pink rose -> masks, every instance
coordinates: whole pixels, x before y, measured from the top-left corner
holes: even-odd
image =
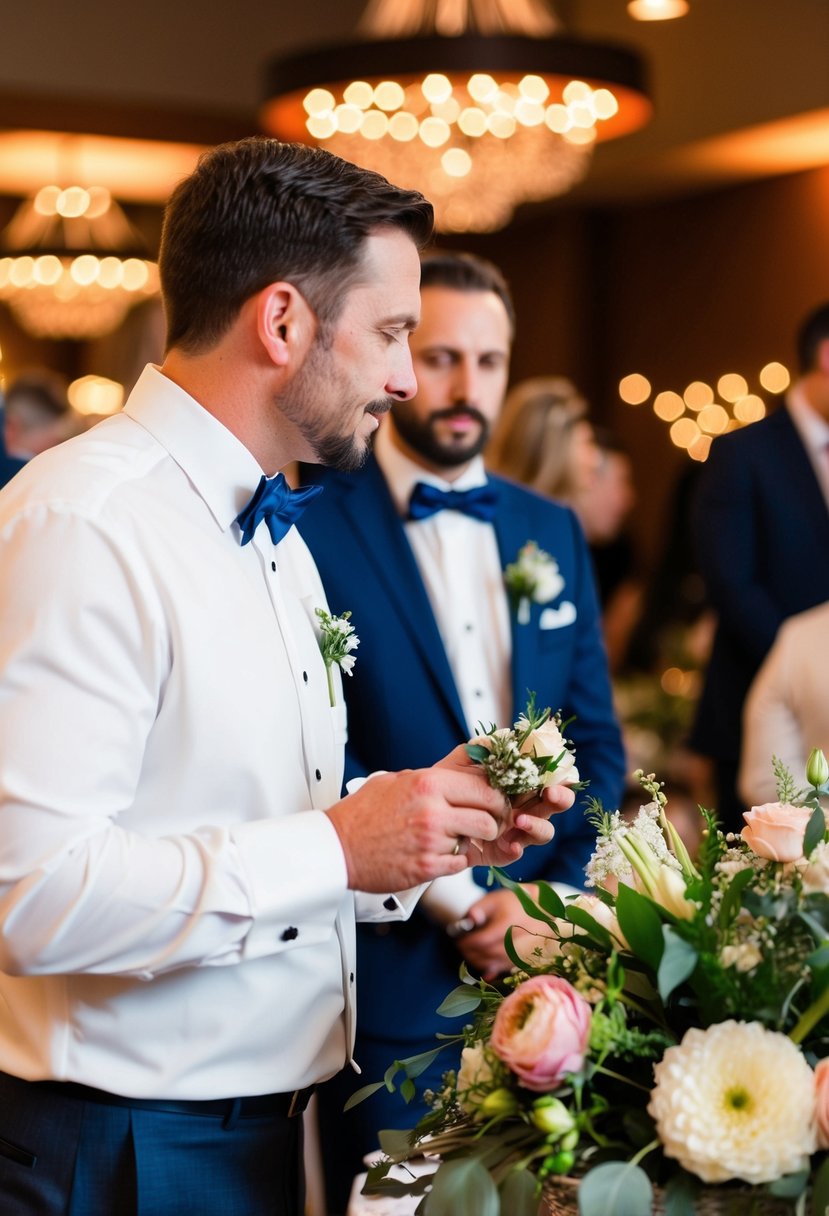
[[[545,1093],[560,1084],[566,1074],[576,1072],[581,1068],[588,1043],[591,1017],[591,1005],[565,980],[557,976],[539,975],[527,980],[503,1001],[495,1017],[490,1042],[491,1049],[515,1074],[526,1088]]]
[[[821,1150],[829,1148],[829,1059],[824,1058],[818,1061],[815,1070],[816,1124],[817,1124],[818,1146]]]
[[[746,822],[741,834],[742,838],[756,855],[773,861],[790,862],[802,859],[804,834],[812,812],[809,808],[779,803],[767,803],[753,808],[742,816]]]

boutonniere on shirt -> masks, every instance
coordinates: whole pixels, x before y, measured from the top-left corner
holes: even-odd
[[[542,604],[550,602],[558,596],[564,588],[565,582],[559,571],[558,563],[550,554],[540,548],[535,541],[527,541],[520,550],[515,561],[507,565],[504,574],[504,580],[520,624],[527,624],[530,619],[531,602]]]
[[[583,788],[576,765],[573,745],[565,739],[562,732],[566,727],[560,711],[555,714],[548,708],[538,712],[535,705],[535,695],[531,693],[526,710],[510,728],[492,727],[471,740],[466,746],[467,753],[474,762],[482,766],[490,785],[512,798],[535,791],[549,785],[565,784],[578,789]]]
[[[346,674],[351,675],[356,661],[351,652],[359,646],[359,638],[350,622],[351,612],[347,611],[336,617],[322,608],[316,608],[315,612],[320,622],[320,648],[327,674],[330,705],[334,708],[336,701],[332,671],[335,664]]]

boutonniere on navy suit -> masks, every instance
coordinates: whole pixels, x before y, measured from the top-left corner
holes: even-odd
[[[532,602],[540,605],[550,603],[561,595],[565,587],[565,583],[556,560],[533,540],[528,540],[520,549],[515,560],[507,565],[503,575],[518,625],[530,624]],[[555,608],[548,608],[540,615],[539,624],[540,629],[556,629],[575,622],[577,613],[574,603],[565,599]]]

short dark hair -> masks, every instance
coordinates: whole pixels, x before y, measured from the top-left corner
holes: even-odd
[[[255,136],[235,143],[220,145],[202,155],[194,172],[177,186],[167,205],[161,238],[160,273],[167,323],[167,345],[195,353],[209,349],[225,334],[246,301],[270,283],[281,280],[295,284],[324,325],[335,320],[347,292],[359,276],[365,239],[377,228],[393,226],[408,234],[420,251],[432,237],[433,207],[420,193],[394,187],[385,178],[317,148]]]
[[[513,337],[516,321],[514,305],[509,286],[503,274],[495,264],[479,256],[465,252],[451,252],[443,250],[431,252],[423,256],[421,262],[421,289],[432,286],[441,286],[460,291],[494,292],[504,304]]]
[[[819,348],[822,343],[829,338],[829,303],[824,303],[809,313],[799,326],[796,337],[796,346],[800,373],[804,374],[816,369]]]

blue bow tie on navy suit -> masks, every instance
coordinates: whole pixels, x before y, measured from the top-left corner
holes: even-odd
[[[240,544],[244,545],[250,542],[260,522],[265,520],[274,545],[278,544],[300,517],[308,504],[322,492],[323,486],[316,485],[293,491],[288,485],[283,474],[279,473],[270,480],[263,475],[255,492],[249,502],[235,519],[242,531]]]
[[[427,483],[417,482],[413,488],[409,503],[409,520],[420,520],[428,518],[441,510],[448,509],[457,511],[484,522],[492,522],[495,517],[498,496],[496,488],[488,483],[464,491],[444,490]]]

